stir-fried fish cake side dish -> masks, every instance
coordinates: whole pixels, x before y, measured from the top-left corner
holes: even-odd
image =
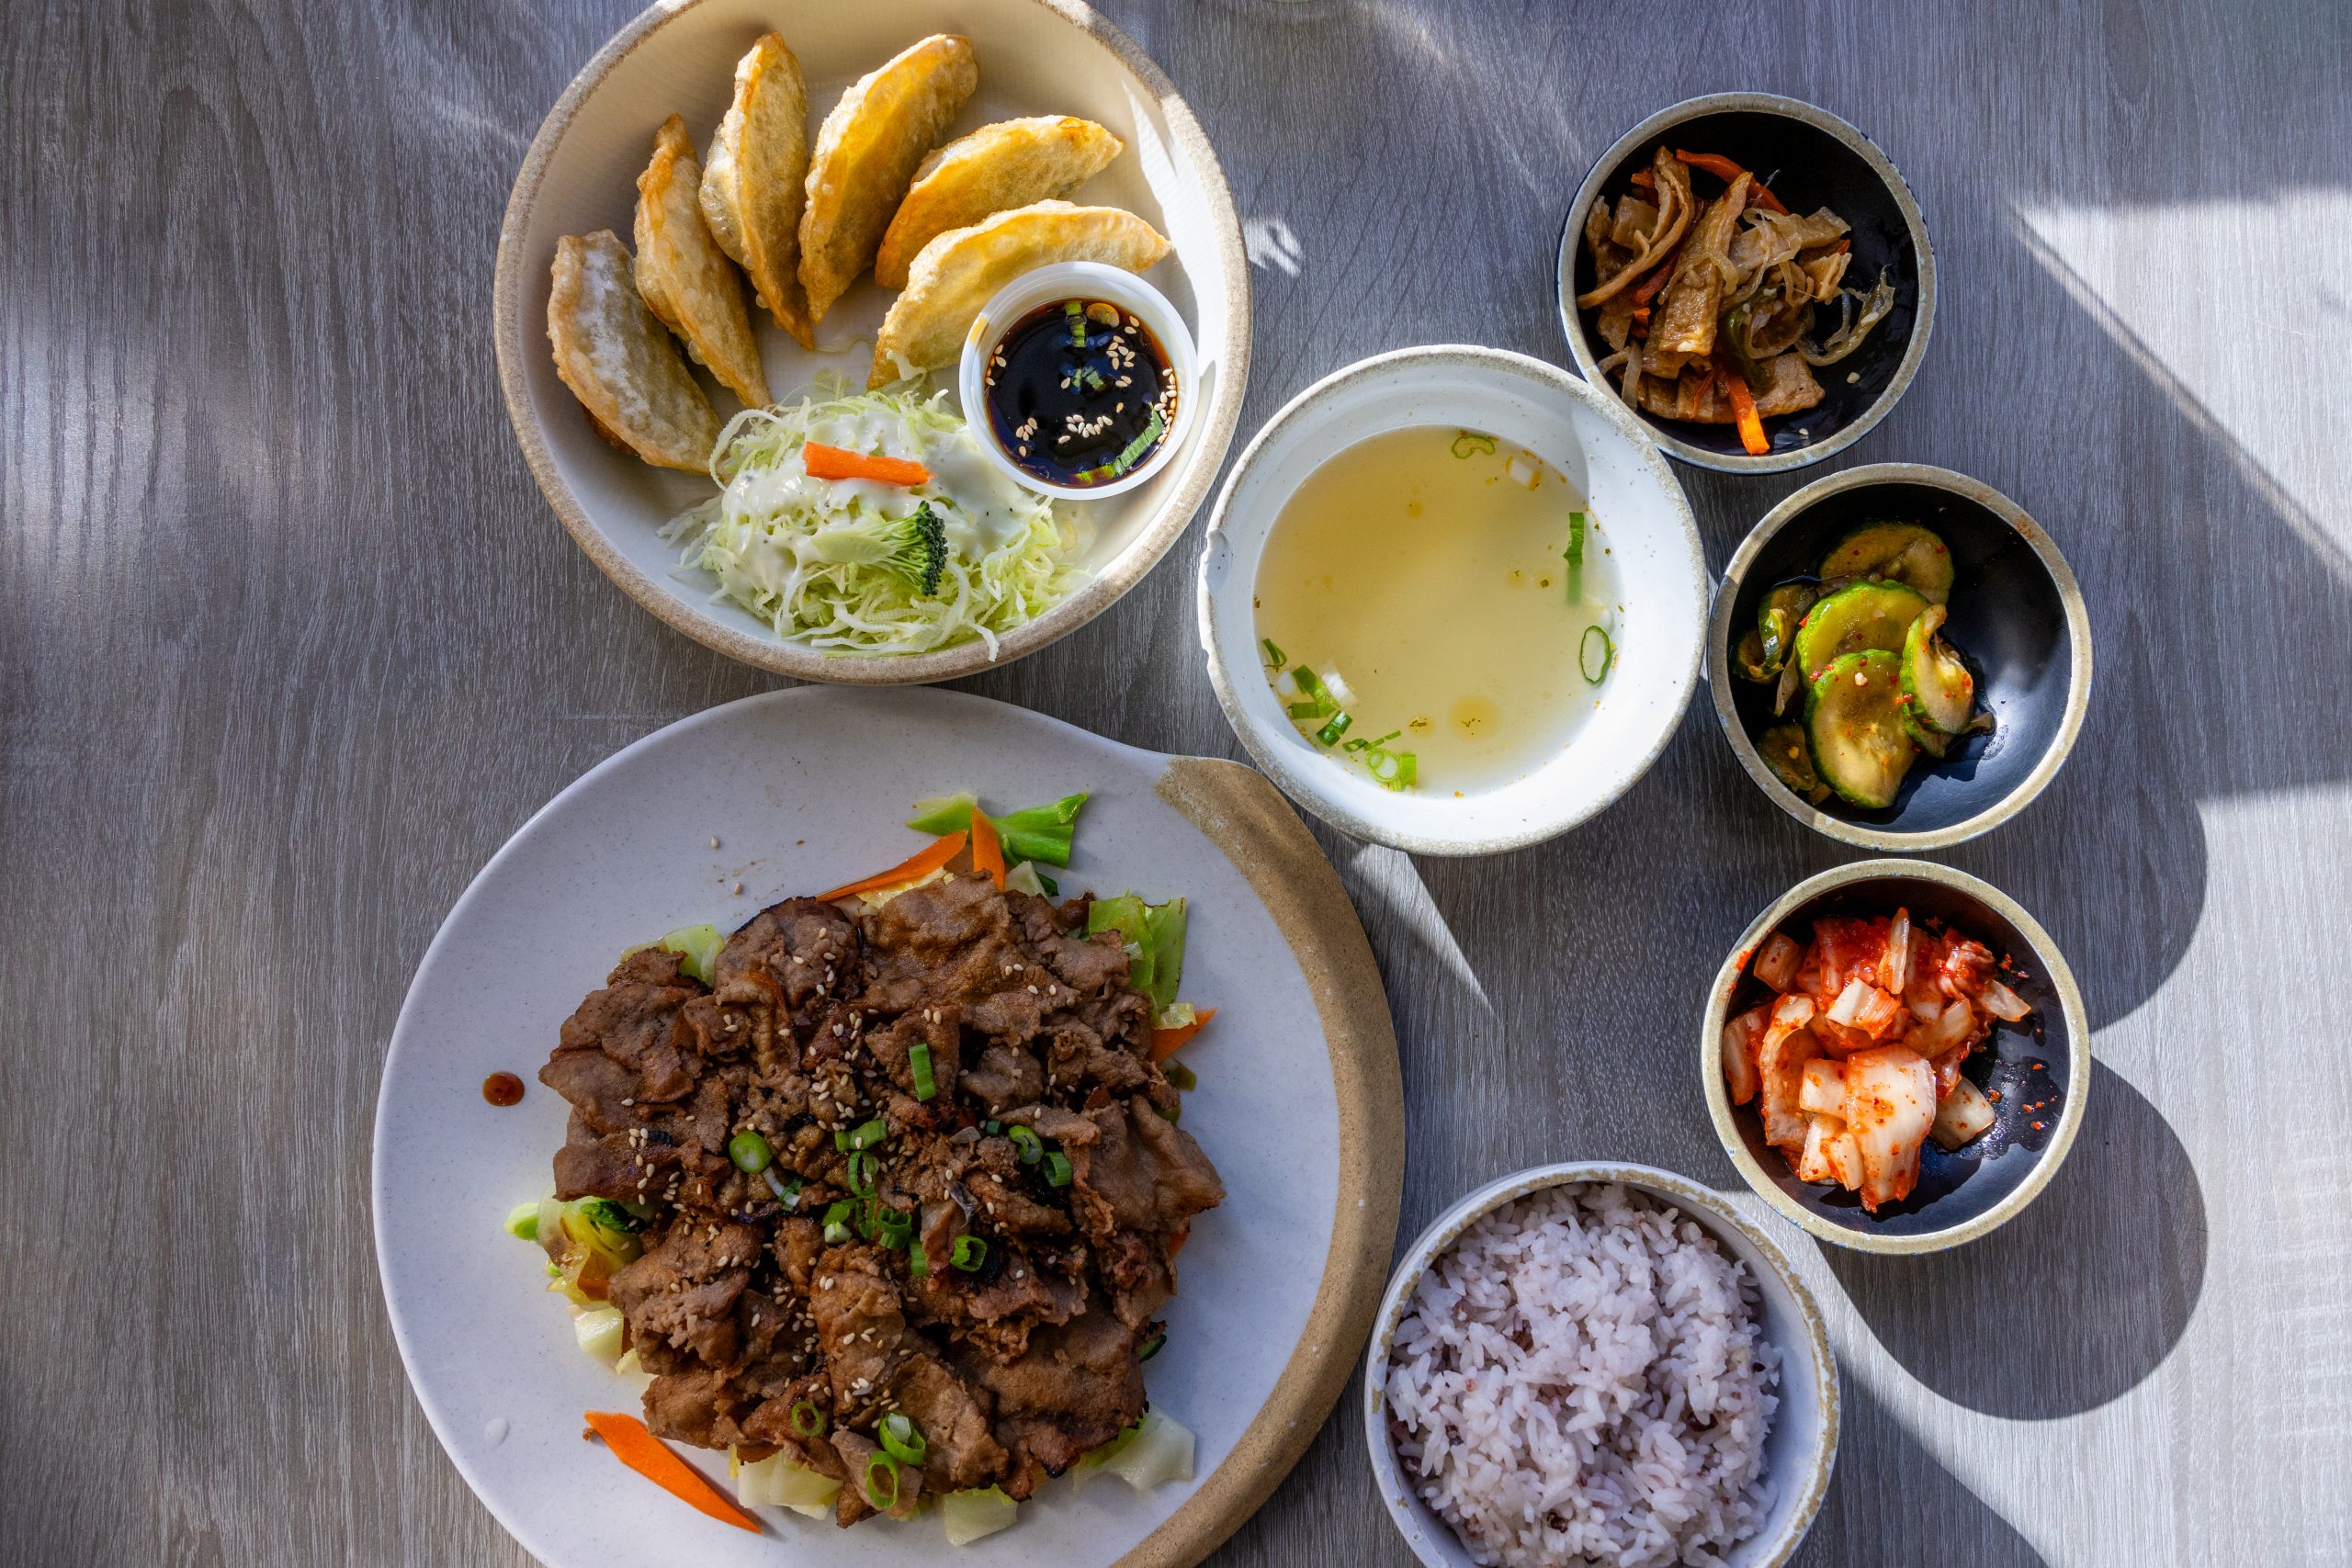
[[[691,928],[628,953],[565,1022],[540,1078],[573,1108],[550,1197],[514,1219],[548,1250],[553,1289],[573,1302],[582,1345],[645,1375],[643,1427],[614,1416],[615,1452],[651,1476],[671,1455],[650,1438],[733,1451],[740,1496],[856,1522],[877,1512],[906,1519],[936,1500],[952,1537],[1001,1528],[1047,1477],[1109,1465],[1136,1485],[1190,1473],[1191,1435],[1147,1404],[1143,1366],[1159,1348],[1192,1219],[1225,1197],[1216,1171],[1178,1120],[1191,1073],[1171,1056],[1208,1020],[1180,1002],[1184,901],[1046,895],[1083,796],[990,818],[969,795],[929,803],[915,826],[948,830],[905,864],[824,895],[775,903],[722,942],[714,927]],[[698,1476],[672,1486],[692,1502]]]
[[[1826,395],[1814,372],[1838,364],[1853,353],[1895,304],[1895,286],[1884,273],[1864,291],[1846,286],[1851,251],[1847,220],[1826,207],[1803,217],[1789,210],[1764,181],[1721,153],[1660,149],[1614,203],[1596,201],[1582,233],[1593,265],[1596,285],[1576,299],[1611,351],[1599,364],[1602,375],[1619,378],[1625,400],[1657,417],[1738,427],[1746,452],[1759,457],[1771,448],[1761,421],[1814,408]],[[1837,323],[1822,335],[1824,308],[1837,307]],[[1702,175],[1719,193],[1705,197],[1693,182]]]

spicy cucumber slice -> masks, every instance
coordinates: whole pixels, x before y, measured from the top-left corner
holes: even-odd
[[[1901,658],[1901,694],[1907,717],[1946,738],[1956,737],[1969,728],[1974,708],[1974,679],[1950,644],[1938,634],[1949,612],[1937,604],[1919,615],[1906,630]],[[1930,748],[1941,756],[1941,747]]]
[[[1775,776],[1794,793],[1817,805],[1828,797],[1830,791],[1817,775],[1804,732],[1797,724],[1786,723],[1770,727],[1756,741],[1758,751]]]
[[[1820,569],[1821,578],[1890,581],[1908,585],[1934,604],[1947,604],[1955,575],[1949,548],[1936,533],[1917,524],[1883,522],[1865,525],[1846,535],[1824,558]]]
[[[1779,584],[1768,591],[1760,602],[1758,614],[1758,632],[1767,675],[1777,674],[1788,657],[1796,630],[1810,609],[1822,595],[1818,584],[1796,581]]]
[[[1826,595],[1811,608],[1794,637],[1793,654],[1806,681],[1815,681],[1831,661],[1849,653],[1868,649],[1900,650],[1908,627],[1929,605],[1923,596],[1907,586],[1891,582],[1858,582]]]
[[[1876,809],[1891,806],[1918,750],[1904,726],[1897,655],[1883,649],[1872,649],[1844,653],[1830,662],[1810,687],[1806,713],[1806,728],[1817,773],[1838,795],[1857,806]]]

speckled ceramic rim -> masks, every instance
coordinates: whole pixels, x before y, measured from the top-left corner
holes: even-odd
[[[1409,1504],[1409,1487],[1396,1461],[1385,1409],[1385,1370],[1396,1331],[1413,1290],[1435,1259],[1476,1222],[1505,1204],[1550,1187],[1585,1183],[1622,1183],[1676,1207],[1711,1231],[1735,1233],[1757,1251],[1789,1293],[1805,1327],[1802,1345],[1781,1343],[1783,1380],[1792,1376],[1800,1357],[1812,1380],[1820,1419],[1799,1500],[1772,1538],[1745,1543],[1740,1550],[1755,1552],[1741,1568],[1777,1568],[1792,1558],[1823,1503],[1834,1468],[1840,1427],[1840,1379],[1818,1303],[1775,1244],[1720,1195],[1687,1178],[1657,1168],[1612,1162],[1570,1162],[1535,1168],[1502,1178],[1468,1194],[1440,1215],[1408,1248],[1381,1302],[1365,1362],[1363,1411],[1369,1454],[1382,1498],[1400,1533],[1427,1568],[1452,1568],[1438,1543],[1428,1539]]]
[[[1945,468],[1906,462],[1860,467],[1823,478],[1786,497],[1757,524],[1731,558],[1717,589],[1707,637],[1709,683],[1720,725],[1745,770],[1769,797],[1796,819],[1834,840],[1861,848],[1912,852],[1948,848],[1988,832],[2024,809],[2050,783],[2070,754],[2086,714],[2093,672],[2093,653],[2087,608],[2072,570],[2050,536],[2013,501],[1982,482]],[[1820,502],[1845,491],[1886,484],[1910,484],[1938,489],[1979,504],[2003,520],[2030,547],[2052,579],[2064,610],[2071,650],[2067,696],[2060,726],[2035,768],[2008,794],[1978,815],[1944,829],[1908,833],[1860,822],[1825,811],[1797,795],[1770,773],[1736,711],[1729,662],[1730,622],[1746,574],[1762,549],[1783,528]]]
[[[881,657],[829,654],[731,627],[673,595],[607,542],[567,484],[552,457],[526,393],[527,355],[545,351],[544,333],[527,318],[524,234],[548,163],[586,96],[621,61],[659,28],[677,22],[701,0],[664,0],[626,25],[577,74],[543,121],[514,182],[502,226],[494,284],[494,338],[502,388],[516,438],[538,487],[572,538],[616,586],[673,629],[738,660],[802,680],[845,684],[904,684],[946,681],[1004,666],[1060,638],[1091,620],[1134,587],[1173,545],[1206,495],[1230,445],[1247,388],[1252,333],[1247,256],[1230,190],[1210,141],[1175,85],[1125,34],[1080,0],[1032,0],[1110,50],[1159,107],[1179,152],[1199,182],[1218,231],[1216,260],[1231,306],[1230,344],[1198,444],[1179,468],[1176,486],[1129,546],[1057,605],[999,638],[996,656],[978,641],[923,654]]]
[[[1981,1237],[2014,1218],[2043,1190],[2067,1156],[2085,1113],[2092,1074],[2091,1029],[2075,979],[2051,935],[2020,906],[1988,882],[1934,863],[1883,858],[1837,867],[1807,879],[1773,902],[1743,933],[1714,976],[1702,1029],[1700,1069],[1707,1104],[1719,1141],[1751,1189],[1782,1215],[1820,1239],[1848,1248],[1883,1255],[1914,1256],[1947,1250]],[[2000,1202],[1970,1221],[1933,1233],[1896,1235],[1842,1226],[1812,1212],[1791,1198],[1747,1148],[1724,1087],[1720,1042],[1732,998],[1751,953],[1799,907],[1826,893],[1878,878],[1904,879],[1955,890],[1984,904],[2025,936],[2033,960],[2057,994],[2068,1035],[2068,1081],[2056,1131],[2033,1169]]]
[[[1832,136],[1860,156],[1883,181],[1904,218],[1917,258],[1917,306],[1905,351],[1888,384],[1861,414],[1829,437],[1792,451],[1756,456],[1721,453],[1688,443],[1671,433],[1669,423],[1641,419],[1646,435],[1677,458],[1711,470],[1751,474],[1787,471],[1815,465],[1850,446],[1875,426],[1906,392],[1927,351],[1934,319],[1936,289],[1933,254],[1920,209],[1899,171],[1870,138],[1845,119],[1803,101],[1772,94],[1742,92],[1711,95],[1685,100],[1652,115],[1618,140],[1594,164],[1578,190],[1562,228],[1555,267],[1557,304],[1567,344],[1581,375],[1595,386],[1603,382],[1575,307],[1575,240],[1612,172],[1637,146],[1685,121],[1720,112],[1751,112],[1795,119]]]
[[[1418,362],[1466,367],[1487,373],[1530,378],[1582,402],[1625,434],[1674,510],[1693,570],[1703,587],[1706,570],[1694,515],[1679,481],[1622,400],[1569,376],[1549,362],[1504,350],[1457,344],[1396,349],[1344,367],[1298,393],[1266,423],[1232,466],[1208,523],[1212,548],[1203,550],[1196,583],[1198,630],[1211,682],[1229,724],[1261,769],[1295,802],[1351,836],[1419,854],[1463,857],[1502,852],[1538,843],[1570,830],[1613,805],[1653,765],[1679,729],[1702,660],[1703,644],[1679,679],[1670,712],[1646,752],[1626,768],[1622,779],[1587,809],[1516,832],[1478,839],[1438,837],[1394,830],[1361,818],[1321,790],[1261,738],[1234,688],[1233,671],[1219,649],[1217,608],[1207,573],[1216,535],[1224,530],[1230,502],[1246,476],[1301,412],[1351,380]]]

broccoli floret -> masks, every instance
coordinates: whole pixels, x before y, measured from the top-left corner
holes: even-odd
[[[892,573],[921,595],[935,594],[948,558],[944,526],[925,501],[910,515],[896,519],[872,517],[827,528],[817,534],[813,541],[820,559],[848,565],[871,565]]]
[[[910,515],[889,525],[891,551],[878,565],[899,576],[919,593],[927,596],[935,592],[946,564],[947,547],[944,525],[925,501]]]

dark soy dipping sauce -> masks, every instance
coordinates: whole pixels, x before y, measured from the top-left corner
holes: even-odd
[[[483,1097],[492,1106],[509,1107],[518,1103],[524,1096],[525,1085],[517,1076],[505,1072],[496,1072],[485,1078],[482,1087]]]
[[[1021,318],[998,344],[985,378],[990,431],[1003,451],[1023,471],[1048,483],[1075,489],[1107,484],[1148,460],[1173,427],[1179,388],[1166,351],[1140,319],[1107,301],[1075,299],[1043,305]]]

